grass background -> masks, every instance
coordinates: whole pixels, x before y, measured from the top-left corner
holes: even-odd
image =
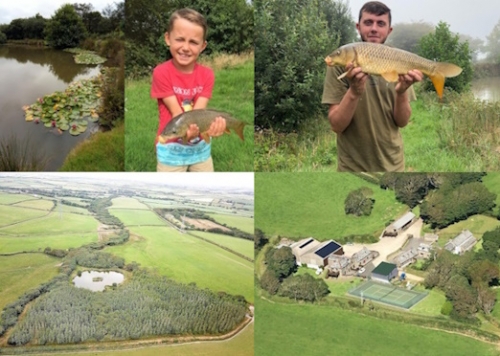
[[[368,182],[350,173],[303,173],[255,173],[255,226],[269,235],[277,234],[289,237],[314,237],[319,240],[333,239],[351,234],[373,234],[377,236],[381,233],[389,220],[395,219],[408,210],[407,206],[395,201],[393,191],[380,189],[377,185]],[[350,191],[364,186],[373,189],[375,202],[373,210],[370,216],[364,217],[346,216],[344,210],[344,201]]]
[[[253,55],[243,57],[233,65],[225,65],[220,68],[216,65],[214,69],[215,75],[215,83],[212,95],[208,107],[230,113],[236,118],[247,123],[244,132],[245,142],[241,141],[234,133],[212,139],[212,155],[215,171],[253,171],[253,152],[254,148],[253,139],[254,105],[254,63]],[[126,119],[125,142],[125,170],[130,171],[156,171],[156,154],[154,145],[158,124],[158,109],[156,100],[150,99],[151,78],[140,80],[127,80],[125,90]]]
[[[256,303],[256,317],[255,350],[256,354],[264,356],[269,355],[303,354],[312,356],[317,355],[321,356],[334,354],[383,356],[390,355],[414,355],[419,356],[423,354],[434,355],[466,356],[473,355],[497,355],[495,347],[466,337],[424,328],[394,321],[378,319],[329,306],[322,306],[306,304],[286,304],[272,303],[257,298]]]
[[[247,257],[254,259],[254,244],[252,240],[243,239],[221,234],[210,233],[198,231],[194,231],[190,233],[193,235],[199,236],[205,239],[209,240],[226,247]]]
[[[218,222],[222,224],[225,224],[230,227],[237,227],[241,230],[248,233],[253,234],[254,232],[254,219],[249,217],[245,217],[232,214],[231,215],[227,214],[217,214],[211,213],[207,215],[209,215],[213,218]]]

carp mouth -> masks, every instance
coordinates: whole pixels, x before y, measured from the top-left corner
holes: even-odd
[[[328,56],[325,58],[325,62],[327,66],[334,66],[334,62],[332,58],[329,56]]]

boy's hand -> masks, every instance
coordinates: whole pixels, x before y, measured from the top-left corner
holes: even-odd
[[[226,120],[223,118],[219,116],[212,123],[208,131],[207,132],[208,136],[215,137],[223,135],[226,129]]]
[[[186,137],[187,141],[189,141],[199,136],[200,133],[199,130],[198,126],[195,124],[191,124],[188,129],[186,133]]]

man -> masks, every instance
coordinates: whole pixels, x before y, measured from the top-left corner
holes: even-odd
[[[423,79],[423,74],[417,70],[412,70],[404,75],[400,75],[398,83],[388,83],[382,77],[369,75],[362,72],[361,67],[353,67],[352,63],[344,67],[328,67],[323,91],[322,104],[330,104],[328,116],[332,129],[337,135],[338,171],[360,171],[371,172],[404,171],[404,164],[403,143],[399,129],[407,125],[411,114],[410,100],[416,100],[412,84]],[[362,41],[384,44],[392,30],[390,9],[381,2],[374,1],[364,4],[359,13],[359,22],[355,24]],[[336,78],[345,71],[349,72],[341,81]]]

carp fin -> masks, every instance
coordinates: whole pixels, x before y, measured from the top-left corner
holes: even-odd
[[[336,78],[339,80],[343,79],[348,73],[350,71],[347,71],[343,73],[339,76]]]
[[[224,129],[224,133],[229,134],[231,133],[230,129],[226,126],[225,131]]]
[[[201,136],[206,143],[210,143],[210,137],[207,132],[203,132],[205,133],[201,133]]]
[[[431,76],[430,77],[430,78],[440,99],[442,99],[443,92],[444,88],[445,77],[442,73],[438,72]]]
[[[182,141],[185,146],[188,142],[187,135],[185,135],[182,137]]]
[[[399,77],[398,72],[394,70],[395,71],[384,72],[386,73],[381,73],[381,76],[388,82],[397,82]]]
[[[437,64],[436,62],[436,70],[444,75],[444,77],[449,78],[457,76],[462,73],[462,68],[454,64],[442,62],[438,62]]]
[[[244,122],[240,122],[234,129],[235,133],[239,136],[242,141],[244,141],[244,136],[243,131],[246,124]]]

